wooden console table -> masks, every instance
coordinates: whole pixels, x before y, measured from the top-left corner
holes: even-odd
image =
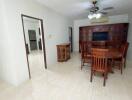
[[[68,61],[66,60],[70,59],[70,43],[65,43],[57,45],[57,54],[58,62]]]

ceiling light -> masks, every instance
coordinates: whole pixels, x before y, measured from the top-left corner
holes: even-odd
[[[103,14],[100,13],[96,14],[96,19],[99,19],[102,15]]]
[[[93,15],[89,14],[88,17],[90,19],[94,18],[93,17]]]
[[[88,17],[89,19],[93,19],[94,18],[98,19],[103,15],[100,13],[92,13],[94,14],[89,14]]]
[[[97,14],[94,13],[93,16],[93,18],[96,18]]]

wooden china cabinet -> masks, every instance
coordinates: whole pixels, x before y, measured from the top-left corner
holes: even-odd
[[[57,54],[58,62],[68,61],[66,60],[70,59],[70,43],[65,43],[57,45]]]
[[[80,27],[79,30],[79,53],[80,51],[81,42],[86,41],[90,42],[92,45],[92,46],[96,45],[97,46],[102,46],[111,45],[116,47],[120,47],[121,44],[127,41],[127,37],[128,29],[129,24],[127,23],[119,23],[115,24],[110,24],[102,25],[88,26]],[[94,33],[98,33],[96,32],[100,33],[104,32],[108,34],[108,39],[104,41],[93,41],[93,37]]]

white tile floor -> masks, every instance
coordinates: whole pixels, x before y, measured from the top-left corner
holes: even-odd
[[[128,66],[127,67],[124,71],[123,75],[121,75],[119,71],[115,69],[115,73],[109,75],[106,85],[106,87],[103,87],[103,81],[102,77],[96,76],[95,76],[93,81],[91,84],[89,80],[90,76],[90,68],[86,67],[85,66],[81,72],[80,67],[80,61],[79,56],[78,54],[74,54],[71,59],[67,62],[59,63],[53,66],[51,66],[41,74],[35,74],[39,76],[37,76],[26,82],[20,86],[16,87],[10,86],[10,85],[3,82],[0,82],[0,100],[132,100],[132,68]]]
[[[43,52],[41,51],[34,50],[36,51],[32,51],[28,56],[29,61],[29,65],[31,73],[31,77],[34,77],[32,78],[39,76],[37,75],[43,74],[44,70],[45,70],[44,63],[44,59]]]

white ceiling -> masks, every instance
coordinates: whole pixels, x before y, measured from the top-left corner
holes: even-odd
[[[88,12],[88,8],[92,6],[91,5],[92,0],[35,0],[37,1],[44,4],[46,6],[57,12],[62,14],[72,19],[78,19],[87,18]],[[132,0],[98,0],[99,2],[99,4],[98,4],[100,8],[111,7],[111,6],[115,8],[112,10],[107,11],[110,12],[107,14],[111,15],[124,14],[129,14],[127,13],[132,12]]]

